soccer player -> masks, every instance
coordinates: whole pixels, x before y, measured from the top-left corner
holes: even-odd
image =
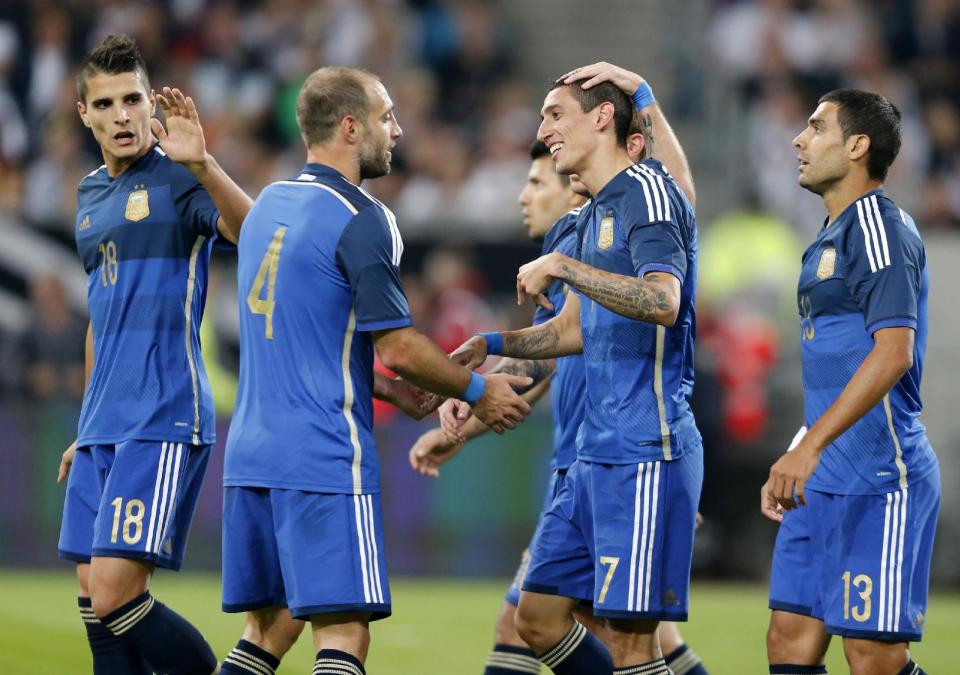
[[[577,457],[536,536],[516,618],[520,635],[555,673],[668,673],[655,636],[659,620],[685,620],[695,517],[702,476],[702,446],[690,408],[696,267],[696,228],[692,205],[684,193],[694,194],[684,154],[641,76],[601,62],[578,70],[559,80],[545,98],[538,137],[550,148],[558,173],[576,173],[595,198],[581,210],[578,225],[578,260],[553,252],[521,267],[518,277],[518,301],[531,296],[542,308],[551,306],[542,293],[556,279],[573,288],[557,317],[522,331],[480,334],[457,350],[470,366],[480,364],[490,353],[519,358],[550,358],[583,352],[585,365],[585,414],[577,438]],[[633,108],[627,90],[663,140],[661,157],[634,164],[627,153],[626,142]],[[594,616],[604,618],[610,651],[573,618],[572,611],[582,599],[592,599]],[[675,168],[676,181],[664,168],[664,162]]]
[[[553,390],[554,448],[550,479],[545,498],[544,511],[548,508],[563,481],[576,452],[576,433],[583,416],[583,363],[581,355],[575,355],[555,360],[528,360],[502,359],[491,371],[529,375],[536,384],[522,396],[533,405],[551,385]],[[576,250],[576,219],[585,198],[575,190],[579,184],[556,172],[547,147],[537,140],[531,147],[531,162],[526,183],[519,196],[524,222],[530,239],[543,242],[543,252],[560,251],[570,255]],[[502,675],[540,672],[540,661],[516,632],[514,617],[529,559],[529,550],[523,552],[515,578],[508,590],[496,622],[494,648],[487,660],[485,675]],[[427,431],[410,450],[411,465],[422,474],[436,476],[439,466],[454,457],[463,446],[458,439],[471,439],[486,431],[488,427],[474,417],[464,423],[459,438],[439,428]],[[537,308],[534,324],[549,320],[563,305],[565,291],[561,282],[554,282],[547,291],[555,309]],[[587,611],[579,614],[579,621],[592,626],[592,615]]]
[[[403,244],[392,212],[358,186],[361,180],[384,175],[390,171],[391,149],[402,134],[387,90],[374,75],[352,68],[322,68],[308,77],[297,99],[297,119],[307,150],[307,163],[298,177],[269,185],[260,195],[247,218],[240,241],[238,274],[241,308],[241,363],[239,396],[226,448],[223,567],[223,610],[247,612],[243,637],[226,658],[221,673],[272,674],[309,619],[317,655],[313,674],[360,675],[370,642],[369,621],[389,617],[391,606],[382,529],[378,462],[372,430],[373,351],[377,352],[386,366],[414,385],[442,394],[474,400],[474,414],[497,430],[513,427],[530,408],[510,386],[529,386],[530,378],[504,374],[481,376],[457,364],[413,327],[398,273]]]
[[[582,355],[570,355],[556,360],[556,370],[552,377],[551,361],[502,359],[493,370],[527,374],[547,385],[536,385],[523,395],[532,405],[550,385],[553,391],[554,447],[551,476],[545,498],[543,513],[548,511],[576,455],[576,435],[583,418],[584,398],[584,376]],[[577,192],[584,189],[582,184],[556,172],[546,146],[538,140],[531,148],[531,165],[527,182],[519,198],[529,236],[534,240],[544,239],[543,255],[556,250],[571,255],[576,251],[576,219],[585,198]],[[495,646],[487,660],[485,675],[508,675],[512,673],[540,672],[540,664],[535,655],[517,633],[514,619],[522,585],[530,559],[529,548],[523,552],[519,566],[501,607],[495,627]],[[411,466],[423,475],[436,477],[440,466],[454,457],[467,441],[485,432],[487,427],[474,418],[465,422],[458,437],[439,427],[424,433],[410,450]],[[658,636],[667,664],[676,675],[707,675],[698,655],[685,645],[675,624],[662,621],[658,628]],[[654,148],[651,124],[644,116],[635,113],[627,141],[627,152],[633,162],[651,155]],[[546,294],[555,309],[549,311],[537,306],[534,324],[541,323],[556,315],[563,306],[565,290],[560,282],[554,280]],[[577,609],[575,618],[596,635],[602,636],[602,622],[597,622],[590,611]],[[572,210],[557,218],[559,211],[576,204]]]
[[[215,430],[212,396],[201,359],[198,334],[205,300],[211,245],[219,238],[235,243],[251,202],[208,153],[194,102],[174,88],[156,96],[149,84],[145,64],[132,38],[111,34],[84,58],[77,77],[79,115],[101,148],[104,164],[80,182],[76,223],[77,249],[88,276],[89,325],[86,344],[87,383],[76,441],[64,454],[59,481],[69,472],[59,546],[60,557],[77,562],[80,607],[98,675],[155,672],[207,675],[218,666],[212,651],[194,626],[152,597],[147,587],[155,567],[179,569]],[[158,101],[166,116],[166,129],[153,116]]]
[[[826,673],[823,663],[831,635],[842,635],[846,657],[853,675],[911,675],[924,672],[911,660],[907,643],[921,639],[926,611],[932,548],[940,500],[940,468],[921,421],[920,385],[927,335],[927,299],[929,284],[924,247],[913,219],[884,194],[883,181],[901,146],[900,112],[881,95],[855,90],[836,90],[822,96],[805,129],[792,141],[799,151],[799,185],[822,197],[827,213],[822,229],[804,254],[798,289],[802,349],[805,425],[791,449],[774,464],[761,493],[761,511],[780,524],[773,557],[769,605],[772,611],[767,639],[770,673]]]

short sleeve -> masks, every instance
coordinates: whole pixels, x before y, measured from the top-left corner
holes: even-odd
[[[626,234],[635,274],[640,277],[650,272],[667,272],[677,277],[682,283],[686,274],[687,258],[683,234],[676,218],[679,201],[674,198],[673,191],[677,189],[673,181],[660,175],[647,166],[641,165],[627,171],[640,184],[630,192],[624,208]]]
[[[218,238],[218,229],[219,211],[206,189],[190,175],[189,180],[180,179],[173,187],[173,195],[177,211],[183,223],[191,230],[201,235],[216,239]],[[218,246],[227,240],[217,241]]]
[[[858,304],[864,316],[865,329],[872,335],[878,329],[893,327],[917,327],[918,305],[925,262],[925,254],[920,239],[902,223],[893,210],[887,209],[885,216],[869,199],[857,203],[860,211],[848,234],[841,264],[846,285]]]
[[[673,221],[648,222],[643,218],[634,218],[632,223],[627,224],[627,239],[636,276],[641,277],[650,272],[667,272],[677,277],[683,283],[687,268],[687,256],[679,226]]]
[[[409,308],[400,279],[399,263],[402,249],[399,232],[378,207],[370,206],[354,216],[345,228],[338,243],[336,255],[337,263],[350,284],[355,310],[357,330],[362,331],[386,330],[412,325]]]

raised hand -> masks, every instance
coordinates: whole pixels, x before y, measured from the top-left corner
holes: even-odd
[[[434,428],[421,435],[409,451],[409,461],[412,468],[421,475],[435,478],[439,477],[439,467],[457,455],[463,447],[463,443],[447,434],[442,428]]]
[[[574,69],[560,78],[566,84],[581,81],[581,88],[588,89],[603,82],[611,82],[630,97],[640,86],[645,80],[638,74],[606,62],[600,62]]]
[[[204,137],[196,107],[191,97],[187,97],[177,88],[163,87],[162,93],[155,96],[166,118],[166,129],[157,118],[151,119],[151,128],[164,152],[174,161],[188,165],[200,165],[206,162],[207,157]]]

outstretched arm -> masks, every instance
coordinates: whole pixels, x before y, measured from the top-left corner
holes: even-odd
[[[227,174],[206,150],[204,137],[196,107],[191,97],[186,97],[178,88],[163,87],[163,93],[156,96],[166,118],[166,128],[156,119],[151,120],[151,127],[165,153],[173,160],[185,165],[207,191],[220,213],[217,226],[221,236],[235,244],[238,242],[241,226],[252,204],[252,200]]]
[[[644,104],[638,110],[648,155],[662,162],[686,195],[692,205],[695,206],[696,198],[694,183],[688,160],[673,130],[658,103],[653,99],[652,95],[638,99]],[[632,97],[646,84],[645,80],[638,74],[605,62],[599,62],[594,64],[575,69],[562,78],[566,85],[580,80],[582,89],[588,89],[607,80]]]

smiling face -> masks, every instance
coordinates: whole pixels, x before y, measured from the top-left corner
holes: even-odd
[[[863,135],[852,135],[845,140],[838,116],[838,106],[831,102],[825,102],[820,104],[808,120],[808,125],[793,141],[794,146],[798,148],[799,172],[798,182],[803,187],[816,194],[821,195],[846,177],[850,169],[851,159],[862,154],[858,144],[870,141]]]
[[[565,185],[555,170],[550,156],[543,156],[532,160],[526,183],[518,198],[521,207],[523,223],[531,240],[537,241],[542,240],[554,223],[570,208],[573,196],[573,192],[569,185]]]
[[[149,124],[155,110],[155,96],[146,83],[145,75],[139,70],[112,74],[98,72],[86,78],[86,94],[84,100],[78,101],[77,108],[84,125],[90,129],[101,148],[105,162],[111,175],[116,175],[149,150],[154,141]]]
[[[592,113],[583,111],[578,101],[571,93],[569,86],[562,86],[551,90],[547,95],[541,112],[542,120],[537,136],[549,149],[558,173],[565,174],[576,173],[582,170],[591,149],[596,142]]]
[[[370,111],[364,124],[364,136],[359,149],[360,179],[372,179],[388,174],[391,168],[392,154],[391,150],[402,135],[402,130],[394,114],[394,105],[382,83],[374,80],[367,88],[370,99]]]

